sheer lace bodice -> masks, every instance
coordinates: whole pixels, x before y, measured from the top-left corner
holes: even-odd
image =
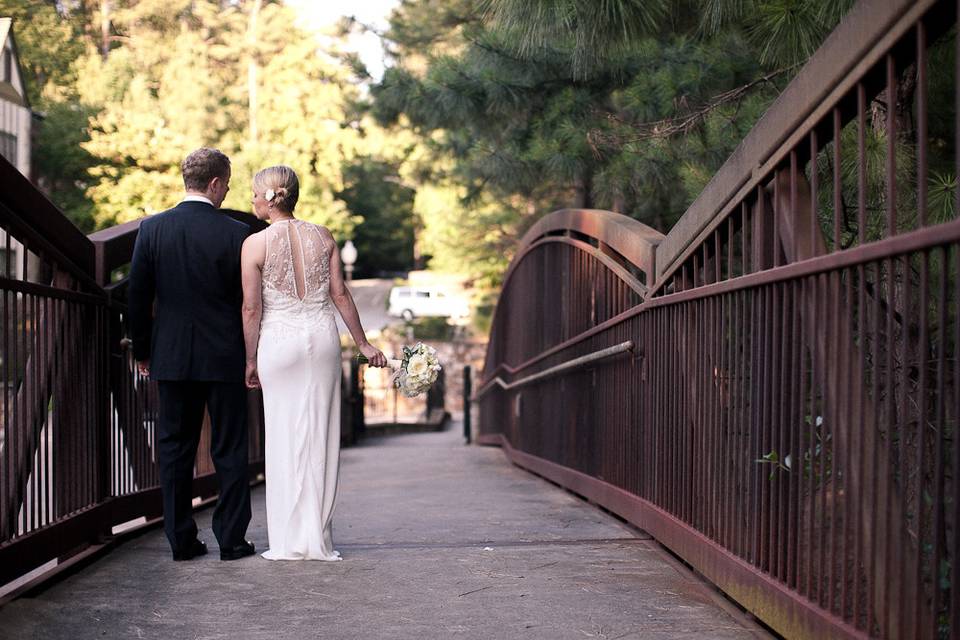
[[[302,220],[292,219],[272,223],[266,231],[266,257],[262,273],[263,318],[265,322],[279,319],[308,322],[317,319],[315,314],[333,311],[329,299],[329,264],[331,251],[318,226]]]

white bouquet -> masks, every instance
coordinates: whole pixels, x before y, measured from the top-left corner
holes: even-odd
[[[402,346],[403,359],[387,359],[388,365],[396,370],[393,375],[392,384],[406,397],[415,397],[428,390],[436,382],[441,367],[434,348],[419,342],[414,347]],[[361,363],[367,363],[368,359],[360,354],[357,359]]]

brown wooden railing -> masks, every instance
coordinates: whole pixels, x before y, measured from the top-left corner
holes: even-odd
[[[0,260],[0,410],[0,587],[41,567],[40,581],[114,541],[116,531],[151,524],[163,515],[155,453],[157,398],[155,384],[138,376],[127,343],[124,269],[130,261],[139,223],[133,222],[85,236],[11,165],[0,158],[0,248],[5,249]],[[215,499],[218,488],[209,451],[209,423],[205,424],[196,466],[194,491],[204,504]],[[250,480],[262,478],[264,459],[261,396],[250,393]],[[344,440],[353,440],[352,408],[360,401],[345,378],[342,411]],[[227,212],[256,228],[262,224],[249,214]]]
[[[931,118],[956,119],[956,69],[950,69],[950,113],[931,113],[931,51],[955,47],[956,2],[928,0],[861,1],[785,91],[666,237],[608,212],[566,211],[550,215],[526,235],[508,271],[493,322],[487,359],[478,392],[480,442],[502,444],[512,460],[595,501],[646,530],[786,638],[960,638],[960,461],[960,223],[954,211],[933,220],[929,184],[931,157],[945,154],[955,180],[957,122],[947,143],[930,135]],[[907,83],[913,91],[906,107],[885,99]],[[628,344],[616,354],[578,365],[578,358]]]
[[[86,237],[9,164],[0,159],[0,226],[5,246],[3,272],[10,277],[0,278],[0,349],[3,404],[0,461],[0,586],[44,565],[52,572],[103,546],[123,524],[155,521],[162,513],[154,446],[157,407],[156,386],[138,375],[125,342],[125,279],[111,282],[110,274],[129,263],[138,225],[134,223]],[[205,427],[195,474],[195,492],[205,502],[218,492],[209,453],[209,430]],[[252,394],[250,471],[253,478],[263,470],[262,421],[256,396]]]

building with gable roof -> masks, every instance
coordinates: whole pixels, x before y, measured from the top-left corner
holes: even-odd
[[[0,155],[25,176],[32,179],[31,160],[33,114],[26,89],[26,80],[19,61],[15,39],[12,19],[0,17]],[[24,263],[23,246],[11,237],[8,241],[6,233],[0,229],[0,276],[31,280],[37,280],[41,271],[38,257],[31,253],[26,258],[27,270],[24,274]]]
[[[24,175],[30,176],[31,127],[32,113],[27,95],[24,75],[20,67],[13,30],[13,21],[9,18],[0,18],[0,155],[6,159]]]

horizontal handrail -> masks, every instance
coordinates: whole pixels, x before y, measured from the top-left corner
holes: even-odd
[[[634,347],[634,341],[629,340],[570,360],[542,371],[509,383],[498,376],[484,385],[471,399],[475,401],[487,393],[494,385],[498,385],[505,390],[509,390],[530,384],[541,379],[619,354],[632,351]]]
[[[91,234],[87,237],[93,244],[95,252],[95,276],[100,285],[104,287],[110,284],[110,277],[113,270],[128,264],[131,258],[138,233],[140,224],[147,218],[139,218],[132,221],[101,230]],[[250,226],[252,231],[256,232],[264,229],[267,225],[250,213],[229,209],[219,209],[221,213]]]
[[[98,282],[104,287],[109,285],[111,271],[130,262],[140,224],[146,218],[139,218],[132,221],[104,229],[93,233],[88,236],[89,240],[93,243],[95,251],[95,276]]]
[[[93,247],[84,234],[42,193],[6,159],[0,157],[0,184],[4,185],[0,193],[3,221],[13,236],[29,245],[28,249],[35,252],[42,251],[58,262],[62,268],[81,280],[90,280],[94,257]]]
[[[649,299],[515,366],[502,362],[492,371],[504,370],[510,373],[516,373],[535,364],[544,358],[571,347],[614,326],[620,325],[631,318],[650,310],[683,302],[688,302],[749,289],[764,285],[772,285],[841,269],[848,269],[899,256],[934,246],[942,246],[960,241],[960,218],[951,221],[875,241],[840,252],[808,259],[696,288]]]
[[[69,301],[97,305],[103,305],[105,301],[104,297],[82,291],[78,291],[48,284],[14,279],[0,276],[0,292],[8,292]],[[64,271],[60,273],[68,273]]]

